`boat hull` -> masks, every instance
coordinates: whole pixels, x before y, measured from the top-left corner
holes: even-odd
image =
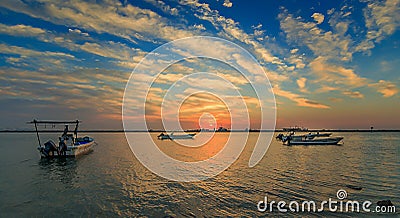
[[[165,134],[167,135],[160,135],[159,134],[158,139],[163,140],[167,139],[171,140],[188,139],[194,139],[192,138],[196,135],[195,134],[179,135],[169,135]]]
[[[77,156],[89,153],[92,149],[92,147],[94,143],[94,141],[93,141],[86,143],[75,146],[68,146],[67,151],[67,156]]]
[[[55,151],[47,152],[49,153],[43,152],[44,151],[40,148],[38,148],[39,152],[40,150],[41,158],[46,158],[65,157],[75,157],[89,153],[92,151],[92,148],[95,142],[94,141],[90,141],[88,142],[82,143],[78,145],[68,146],[67,147],[67,151],[66,149],[65,154],[60,154],[59,152]]]
[[[336,137],[334,138],[319,139],[307,140],[291,140],[287,141],[287,145],[336,145],[344,138],[342,137]]]

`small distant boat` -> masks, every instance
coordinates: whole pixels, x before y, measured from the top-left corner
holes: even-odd
[[[185,134],[174,134],[174,132],[173,132],[169,134],[165,133],[162,133],[156,137],[161,140],[168,139],[172,140],[179,139],[193,139],[193,138],[196,134],[197,133]]]
[[[344,138],[342,137],[330,137],[332,133],[318,133],[320,132],[314,133],[310,133],[302,135],[297,135],[296,136],[294,132],[292,132],[286,135],[282,134],[283,133],[277,135],[276,139],[281,141],[286,145],[336,145]]]
[[[39,145],[38,149],[42,158],[61,157],[74,157],[88,153],[92,150],[92,147],[95,142],[93,138],[87,136],[83,137],[78,137],[78,126],[81,121],[78,120],[74,121],[42,121],[34,120],[28,123],[34,124]],[[58,145],[53,140],[49,140],[42,145],[41,142],[38,129],[38,125],[46,125],[48,124],[53,127],[61,124],[65,125],[63,133],[59,138]],[[68,128],[68,124],[75,124],[74,134],[70,134]]]
[[[283,131],[290,132],[294,132],[292,131],[297,132],[307,132],[308,130],[308,128],[296,126],[294,127],[289,127],[283,128]]]
[[[293,136],[294,138],[297,137],[305,137],[307,139],[313,139],[317,137],[329,137],[333,134],[331,133],[318,133],[320,132],[314,133],[311,132],[305,135],[297,136]]]

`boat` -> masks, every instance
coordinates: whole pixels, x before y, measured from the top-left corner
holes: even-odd
[[[82,137],[78,137],[78,126],[81,121],[77,120],[73,121],[40,121],[35,119],[27,123],[34,124],[39,146],[38,149],[40,154],[42,158],[63,157],[75,157],[81,155],[86,154],[92,151],[92,147],[95,143],[94,139],[88,136]],[[63,125],[65,126],[64,130],[62,134],[58,139],[58,143],[56,143],[52,140],[48,140],[42,145],[38,129],[38,125],[51,125],[53,128],[57,125]],[[75,124],[75,128],[72,135],[69,131],[69,124]]]
[[[171,140],[182,139],[193,139],[193,138],[196,134],[197,133],[183,134],[174,134],[174,132],[173,132],[169,134],[165,133],[162,133],[156,137],[161,140],[169,139]]]
[[[295,135],[294,131],[289,133],[289,134],[285,135],[281,133],[276,137],[276,139],[283,142],[283,144],[288,145],[336,145],[344,138],[342,137],[331,137],[332,133],[318,133],[320,132],[314,133],[310,133],[302,135]]]
[[[283,131],[288,132],[296,131],[299,132],[307,132],[308,130],[308,128],[296,126],[294,127],[289,127],[283,128]]]

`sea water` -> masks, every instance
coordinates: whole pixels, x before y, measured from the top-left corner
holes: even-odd
[[[55,159],[41,159],[37,150],[37,141],[35,133],[0,133],[0,217],[19,216],[49,217],[56,216],[98,216],[102,217],[117,216],[143,216],[158,217],[171,216],[175,217],[188,216],[263,216],[271,215],[312,216],[359,216],[359,213],[343,212],[331,212],[326,208],[321,212],[279,212],[275,205],[273,210],[259,211],[256,205],[267,197],[269,202],[312,201],[319,202],[326,201],[330,198],[337,200],[337,192],[344,189],[347,195],[345,200],[371,201],[373,210],[379,200],[390,200],[397,208],[397,213],[385,214],[399,216],[400,203],[400,133],[396,132],[379,133],[379,132],[333,133],[344,137],[343,144],[339,146],[285,146],[274,139],[263,159],[253,169],[247,165],[252,151],[252,145],[247,146],[237,161],[218,176],[200,182],[180,182],[170,181],[154,174],[142,165],[133,154],[125,138],[124,133],[87,133],[97,141],[92,153],[77,158]],[[161,150],[176,158],[181,158],[187,161],[208,158],[217,153],[229,133],[218,133],[213,136],[217,139],[209,143],[207,151],[177,153],[174,142],[168,140],[156,141],[157,132],[151,134]],[[258,133],[250,133],[248,143],[253,145],[258,136]],[[128,133],[137,135],[136,144],[144,143],[141,134],[147,133]],[[57,134],[41,134],[42,141],[48,138],[57,138]],[[231,133],[238,137],[245,137],[246,133]]]

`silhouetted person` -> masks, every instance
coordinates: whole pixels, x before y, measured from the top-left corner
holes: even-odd
[[[65,128],[62,136],[66,136],[68,132],[68,125],[65,125]]]
[[[61,156],[65,156],[66,154],[67,147],[63,138],[61,137],[59,137],[60,142],[59,143],[59,153]]]

